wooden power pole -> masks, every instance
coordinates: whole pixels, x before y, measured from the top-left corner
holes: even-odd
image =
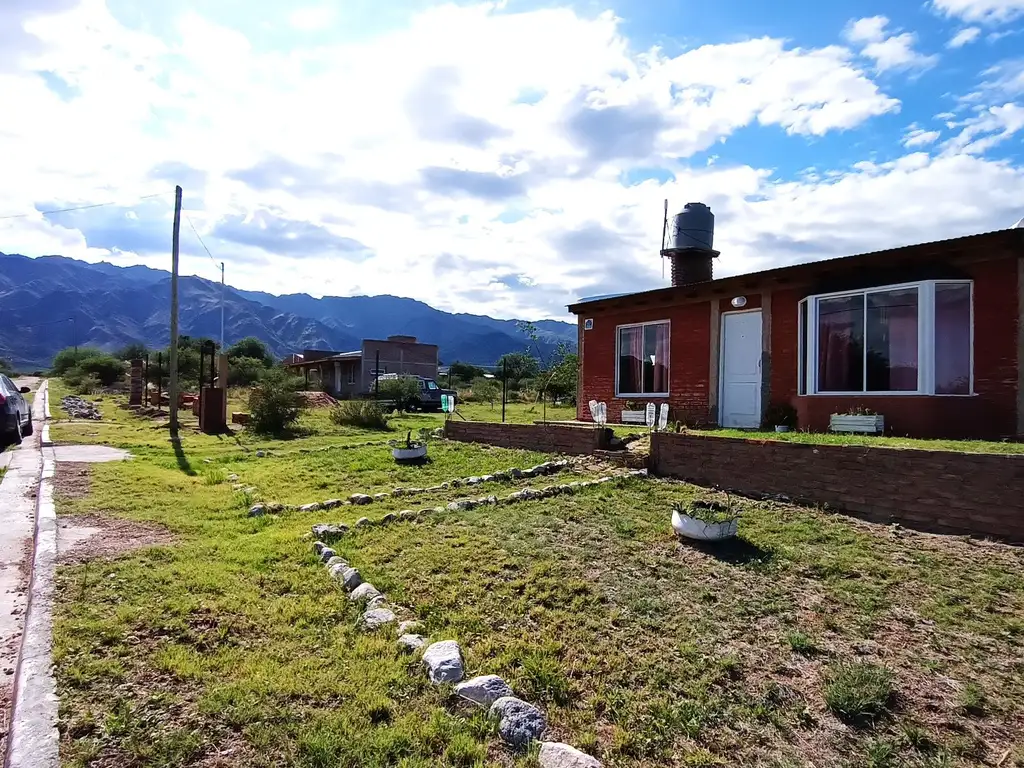
[[[169,396],[169,427],[172,438],[177,436],[178,432],[178,289],[179,237],[182,200],[182,190],[181,186],[176,186],[172,239],[171,299],[170,316],[169,380],[168,392]]]

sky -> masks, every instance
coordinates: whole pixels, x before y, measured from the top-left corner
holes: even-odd
[[[2,0],[0,15],[0,251],[169,268],[174,184],[184,187],[180,271],[217,280],[223,260],[229,285],[281,294],[409,296],[446,310],[514,317],[567,319],[565,306],[579,297],[654,288],[667,284],[659,252],[664,199],[672,214],[693,200],[709,204],[716,217],[716,277],[1010,227],[1024,216],[1024,0],[818,0],[715,0],[592,0],[427,2],[423,0],[181,0],[172,4],[131,0]],[[114,204],[51,215],[45,211],[98,203]]]

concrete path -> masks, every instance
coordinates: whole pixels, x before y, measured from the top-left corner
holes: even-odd
[[[45,385],[37,393],[33,403],[34,434],[26,438],[21,445],[9,450],[10,458],[6,473],[0,483],[0,701],[3,707],[4,743],[8,740],[9,709],[14,695],[15,674],[24,628],[31,576],[38,490],[43,463],[38,436],[45,417]]]

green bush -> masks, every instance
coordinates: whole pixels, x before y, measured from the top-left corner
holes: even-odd
[[[867,662],[842,663],[835,666],[828,673],[825,694],[826,703],[836,716],[845,721],[858,724],[870,721],[884,713],[894,695],[892,675],[887,668]]]
[[[250,386],[260,381],[267,370],[263,360],[247,357],[229,358],[229,367],[228,380],[229,386]]]
[[[395,378],[380,380],[378,384],[378,396],[380,400],[390,401],[399,412],[409,411],[420,402],[420,381],[414,377],[400,376]]]
[[[371,400],[350,400],[340,402],[331,410],[331,418],[334,423],[344,426],[350,426],[383,431],[389,429],[388,418],[383,409],[379,404]]]
[[[102,386],[109,386],[121,380],[125,373],[125,365],[121,360],[98,349],[85,347],[78,350],[71,348],[64,349],[55,356],[52,370],[52,374],[65,379],[71,387],[76,385],[72,381],[78,381],[84,376],[93,375]],[[68,374],[72,375],[72,380],[67,379]]]
[[[302,406],[296,394],[302,381],[280,369],[268,369],[257,387],[253,388],[249,396],[249,404],[250,420],[248,428],[257,434],[282,435],[298,419]]]

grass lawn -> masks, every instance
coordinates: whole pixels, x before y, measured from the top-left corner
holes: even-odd
[[[422,622],[429,639],[459,639],[470,674],[500,673],[520,695],[545,709],[553,737],[598,755],[606,766],[982,766],[1024,766],[1024,551],[1009,546],[896,531],[805,508],[744,500],[739,543],[715,550],[680,544],[668,528],[669,505],[704,493],[691,485],[633,479],[566,497],[458,512],[356,531],[336,548],[397,605]],[[491,723],[427,681],[416,659],[397,652],[393,634],[363,634],[356,626],[358,615],[310,552],[309,525],[437,504],[459,497],[459,491],[318,513],[248,519],[246,495],[233,492],[225,476],[234,472],[262,498],[295,504],[536,464],[538,453],[432,442],[430,465],[398,469],[384,446],[311,453],[302,449],[382,438],[380,434],[334,426],[322,411],[303,417],[304,439],[213,438],[186,430],[176,456],[163,429],[129,415],[106,396],[103,423],[55,424],[50,433],[57,442],[102,442],[132,449],[134,461],[92,467],[85,496],[57,498],[60,515],[87,514],[158,523],[178,537],[175,544],[59,569],[54,638],[63,764],[70,766],[297,766],[301,767],[536,766],[533,754],[515,755],[501,746]],[[441,416],[399,417],[403,429],[439,423]],[[54,380],[52,410],[58,416],[60,387]],[[271,449],[272,456],[256,459],[254,448]],[[514,418],[531,420],[524,405]]]
[[[947,451],[975,453],[1001,453],[1024,454],[1024,442],[1017,443],[976,440],[955,440],[919,439],[904,437],[838,433],[817,433],[798,431],[783,433],[771,431],[751,431],[735,429],[717,429],[713,430],[687,430],[692,434],[716,437],[818,444],[869,446],[893,448]]]

